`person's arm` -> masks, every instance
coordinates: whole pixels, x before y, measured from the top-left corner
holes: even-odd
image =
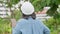
[[[50,29],[45,25],[44,24],[40,19],[40,22],[43,26],[43,33],[46,34],[50,34]]]
[[[17,30],[18,29],[13,29],[12,34],[21,34],[21,31]]]
[[[21,34],[20,28],[18,23],[15,28],[12,29],[12,34]]]
[[[48,27],[44,25],[44,34],[50,34],[50,31]]]

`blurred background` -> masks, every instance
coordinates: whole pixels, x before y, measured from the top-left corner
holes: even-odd
[[[0,0],[0,34],[11,34],[12,32],[12,28],[15,27],[17,21],[21,18],[22,18],[22,16],[20,8],[22,4],[26,1],[27,1],[31,2],[34,6],[35,7],[36,19],[38,19],[42,21],[43,21],[44,24],[48,27],[50,27],[48,28],[52,31],[51,32],[50,34],[60,34],[60,0]]]

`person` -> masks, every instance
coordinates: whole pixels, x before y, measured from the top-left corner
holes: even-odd
[[[21,7],[22,14],[23,18],[22,18],[18,21],[16,26],[15,27],[14,29],[13,27],[12,34],[50,34],[50,31],[48,27],[43,24],[43,22],[37,19],[36,18],[36,14],[34,12],[34,7],[31,3],[26,1],[26,2],[23,3]]]

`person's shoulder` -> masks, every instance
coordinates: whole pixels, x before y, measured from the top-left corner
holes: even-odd
[[[22,24],[26,22],[26,20],[24,19],[19,19],[17,22],[17,24]]]
[[[42,20],[38,19],[35,20],[37,23],[44,24]]]
[[[35,19],[35,21],[39,22],[43,22],[39,19]]]
[[[27,21],[25,19],[20,19],[16,22],[20,22]]]

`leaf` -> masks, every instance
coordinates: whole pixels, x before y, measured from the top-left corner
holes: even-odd
[[[46,4],[49,5],[51,1],[52,0],[46,0]]]
[[[60,0],[56,0],[56,4],[59,5],[60,4]]]
[[[55,16],[54,15],[56,12],[58,7],[59,6],[54,3],[51,8],[51,9],[47,11],[47,14],[51,16]]]

